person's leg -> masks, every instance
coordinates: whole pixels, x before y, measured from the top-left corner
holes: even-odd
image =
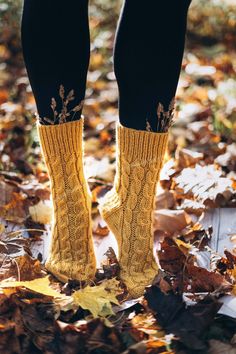
[[[140,0],[125,0],[122,13],[119,21],[115,44],[114,55],[114,68],[119,88],[119,107],[120,123],[126,127],[144,130],[146,129],[146,121],[148,121],[153,131],[162,131],[158,128],[157,113],[157,109],[160,102],[164,106],[164,111],[167,111],[175,94],[180,72],[185,40],[187,11],[191,0],[160,1],[154,0],[148,0],[144,2]]]
[[[86,80],[90,54],[90,42],[88,16],[88,0],[69,0],[65,2],[64,0],[25,0],[24,4],[22,20],[22,45],[24,58],[28,74],[36,102],[39,116],[42,123],[47,124],[47,120],[44,121],[44,117],[53,119],[53,111],[51,107],[51,99],[54,97],[58,105],[57,110],[59,114],[62,107],[59,92],[60,86],[63,85],[66,95],[72,90],[74,90],[74,100],[67,105],[69,109],[73,108],[80,103],[84,99],[86,86]],[[74,115],[74,112],[67,117],[67,121],[80,119],[81,110]]]
[[[117,170],[113,189],[107,194],[101,204],[101,212],[108,225],[117,238],[119,246],[119,260],[121,271],[120,275],[126,285],[131,296],[136,297],[143,295],[144,287],[150,284],[157,273],[158,269],[153,253],[153,213],[157,181],[163,162],[168,140],[168,130],[173,114],[173,99],[178,81],[183,53],[186,25],[187,12],[189,0],[162,1],[154,0],[141,1],[133,0],[125,0],[116,39],[114,61],[120,96],[119,106],[120,122],[117,126]]]
[[[25,62],[36,101],[41,124],[38,124],[38,131],[42,150],[50,178],[54,211],[54,215],[50,253],[46,263],[46,268],[63,282],[69,279],[88,280],[93,278],[96,270],[96,264],[93,247],[91,224],[91,199],[83,169],[83,118],[79,119],[82,107],[72,110],[84,98],[89,55],[88,0],[25,0],[22,21],[22,40]],[[58,114],[54,115],[50,105],[53,96],[58,104],[56,108]],[[65,107],[63,108],[61,103],[62,99],[72,113],[67,116]],[[68,103],[64,97],[64,88],[66,97],[69,91]],[[62,85],[59,93],[59,86]]]

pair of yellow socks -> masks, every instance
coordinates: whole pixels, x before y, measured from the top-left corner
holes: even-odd
[[[150,284],[157,273],[158,269],[153,253],[153,239],[152,220],[156,188],[166,149],[168,138],[168,133],[157,133],[132,129],[117,124],[117,170],[113,189],[105,195],[100,206],[101,213],[117,240],[119,248],[119,260],[121,271],[120,275],[132,297],[138,297],[142,295],[146,286]],[[86,280],[93,279],[96,271],[96,261],[93,247],[91,221],[91,199],[89,189],[83,173],[83,118],[82,120],[56,125],[39,125],[38,130],[43,153],[50,177],[53,203],[54,207],[54,218],[50,253],[46,263],[46,268],[63,282],[69,279]]]

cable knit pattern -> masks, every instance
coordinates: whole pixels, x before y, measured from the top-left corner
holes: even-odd
[[[50,178],[54,212],[51,243],[49,256],[46,262],[46,268],[60,280],[67,283],[68,279],[85,280],[93,279],[96,271],[96,264],[93,246],[91,222],[91,198],[88,186],[83,173],[83,118],[77,121],[56,125],[38,125],[38,131],[42,150]]]
[[[157,133],[144,131],[140,131],[122,126],[118,123],[117,128],[117,170],[113,189],[107,193],[101,202],[100,209],[102,216],[117,239],[119,248],[119,260],[121,271],[121,278],[126,285],[129,292],[132,297],[138,297],[142,295],[146,286],[150,284],[157,273],[158,269],[153,253],[153,214],[156,188],[166,149],[168,140],[168,133]]]

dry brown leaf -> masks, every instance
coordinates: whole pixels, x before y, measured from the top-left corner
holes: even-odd
[[[204,156],[203,153],[198,153],[198,152],[187,149],[178,149],[176,152],[177,166],[181,169],[192,166],[195,166],[199,161],[203,159]]]
[[[185,227],[191,223],[191,219],[189,215],[183,210],[177,210],[161,209],[163,210],[158,210],[154,211],[154,228],[155,232],[157,230],[162,231],[169,235],[172,235],[179,232],[185,228]]]
[[[42,267],[40,261],[31,257],[29,254],[25,253],[25,254],[15,258],[7,257],[5,259],[4,265],[2,265],[0,273],[0,280],[3,280],[11,277],[19,280],[19,279],[23,281],[30,280],[44,276],[45,276],[45,272],[42,271]]]
[[[19,192],[19,188],[18,187],[14,182],[8,181],[5,180],[4,177],[0,176],[0,207],[3,207],[11,201],[13,193],[15,193]]]
[[[165,238],[163,242],[161,244],[161,248],[158,252],[158,258],[161,268],[166,271],[173,274],[176,274],[182,271],[186,261],[186,257],[185,255],[180,249],[174,240],[169,238]]]
[[[155,209],[170,209],[174,208],[176,202],[175,201],[174,195],[173,191],[164,190],[161,188],[159,188],[159,189],[156,196],[155,205],[156,205]]]
[[[23,223],[26,219],[28,215],[28,208],[27,204],[26,197],[20,193],[17,193],[13,192],[12,195],[10,202],[5,205],[0,207],[0,217],[4,218],[5,220],[10,221],[17,223]]]
[[[50,189],[47,187],[45,187],[35,179],[24,182],[25,183],[19,184],[18,185],[20,190],[30,197],[36,196],[37,197],[41,200],[49,200],[50,198]]]
[[[224,293],[228,292],[232,290],[232,284],[225,280],[225,278],[221,275],[217,273],[208,271],[208,270],[204,268],[198,267],[192,264],[187,264],[186,267],[186,274],[188,278],[186,284],[186,291],[197,292],[208,292],[219,291]],[[191,287],[191,289],[189,289],[189,288],[189,283]],[[191,282],[188,280],[191,279]]]
[[[46,275],[42,272],[42,268],[41,264],[39,260],[33,258],[27,254],[23,256],[18,257],[14,260],[17,264],[17,270],[18,270],[21,281],[32,280]]]

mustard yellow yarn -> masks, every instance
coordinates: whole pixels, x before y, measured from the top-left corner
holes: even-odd
[[[69,279],[84,280],[88,280],[94,277],[96,269],[96,264],[93,246],[91,226],[91,199],[87,183],[84,176],[83,167],[83,118],[82,120],[56,125],[38,125],[38,131],[42,150],[50,178],[54,212],[50,253],[46,263],[46,268],[60,280],[66,283]]]
[[[105,195],[101,203],[100,208],[101,214],[118,241],[119,253],[119,261],[121,269],[121,278],[126,285],[130,295],[133,297],[138,297],[142,295],[146,286],[150,284],[157,273],[158,267],[153,254],[153,214],[156,188],[166,149],[168,140],[168,133],[157,133],[137,130],[124,127],[118,123],[117,130],[117,170],[113,189]]]

